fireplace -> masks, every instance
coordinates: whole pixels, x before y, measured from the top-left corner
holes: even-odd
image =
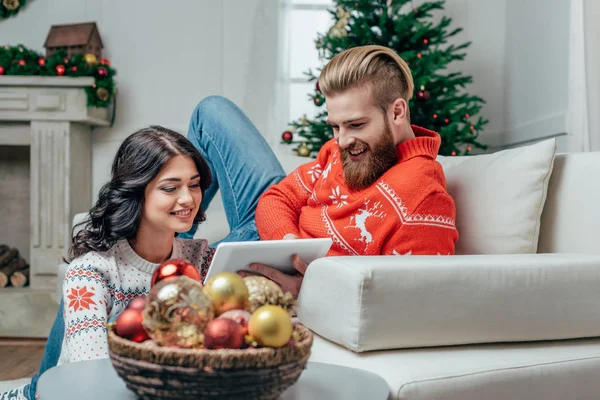
[[[108,114],[105,109],[88,109],[85,88],[94,84],[93,78],[14,76],[0,76],[0,243],[18,250],[20,255],[29,265],[29,286],[22,288],[8,287],[0,288],[0,336],[43,336],[47,334],[56,313],[57,305],[57,270],[62,258],[67,256],[70,240],[70,222],[76,213],[87,211],[91,205],[91,131],[93,126],[108,126]]]

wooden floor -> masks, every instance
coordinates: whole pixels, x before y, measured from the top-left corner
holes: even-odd
[[[0,380],[10,380],[30,377],[36,373],[39,367],[43,355],[45,343],[45,339],[20,339],[0,338]]]

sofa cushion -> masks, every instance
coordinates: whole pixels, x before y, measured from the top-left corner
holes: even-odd
[[[459,234],[459,239],[456,245],[456,254],[497,254],[536,253],[540,228],[540,220],[545,201],[556,150],[555,140],[551,139],[532,145],[482,155],[458,157],[438,157],[438,161],[442,164],[447,180],[447,190],[455,201],[457,212],[456,224]]]
[[[392,256],[328,257],[319,259],[310,264],[305,275],[299,298],[297,311],[300,321],[317,333],[356,352],[387,349],[494,342],[529,341],[600,336],[600,289],[600,255],[539,254],[517,255],[425,256]]]
[[[582,400],[596,400],[600,391],[600,340],[577,340],[534,343],[481,345],[372,352],[357,354],[315,335],[310,361],[335,364],[367,370],[379,375],[389,383],[391,399],[416,400],[528,400],[536,399],[553,400],[575,399]]]

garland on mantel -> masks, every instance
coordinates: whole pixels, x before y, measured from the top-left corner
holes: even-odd
[[[108,107],[115,92],[115,85],[113,77],[116,73],[115,69],[111,68],[109,60],[105,58],[98,60],[94,54],[76,54],[69,58],[64,50],[58,51],[47,58],[40,54],[21,45],[13,46],[6,45],[0,48],[0,75],[41,76],[95,77],[95,83],[91,86],[86,88],[88,104],[89,107]]]
[[[0,19],[8,18],[8,17],[16,15],[19,11],[19,10],[25,6],[27,0],[1,0],[0,5]]]

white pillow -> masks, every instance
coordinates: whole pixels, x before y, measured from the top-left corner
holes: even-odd
[[[541,214],[545,203],[549,180],[552,172],[556,150],[555,138],[527,146],[482,155],[455,157],[437,156],[445,172],[447,183],[447,190],[454,199],[457,211],[457,226],[459,237],[456,247],[456,254],[496,254],[537,253]]]

